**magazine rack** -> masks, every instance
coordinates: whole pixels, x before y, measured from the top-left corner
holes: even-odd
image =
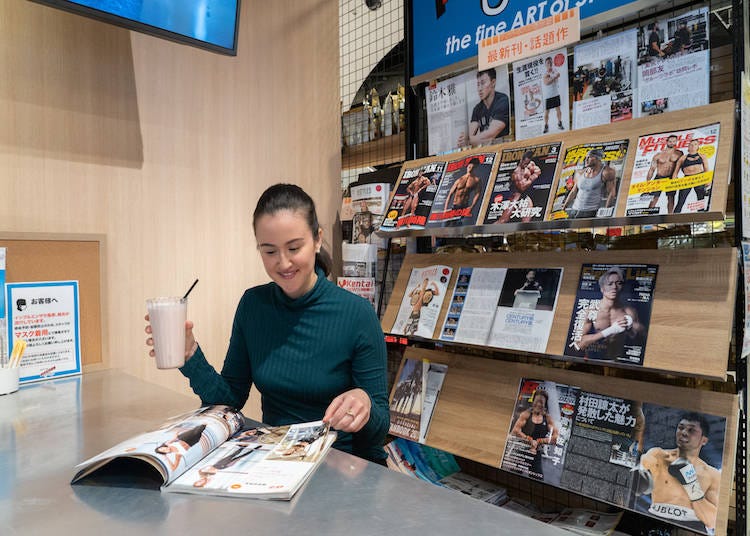
[[[454,269],[447,293],[452,293],[460,267],[485,268],[563,268],[558,297],[546,350],[539,354],[438,340],[451,300],[446,294],[429,343],[440,342],[450,353],[432,349],[408,347],[403,357],[422,358],[449,365],[427,435],[426,444],[492,467],[499,467],[504,452],[521,378],[533,378],[572,385],[596,393],[720,416],[726,419],[716,533],[726,533],[731,505],[730,492],[735,475],[735,458],[738,447],[738,398],[735,384],[726,380],[737,294],[737,248],[697,249],[682,250],[585,251],[557,252],[470,253],[406,255],[381,324],[386,334],[392,329],[406,292],[412,269],[444,264]],[[545,221],[535,222],[381,231],[380,236],[467,236],[498,235],[519,231],[662,223],[681,223],[726,220],[729,186],[734,155],[735,101],[725,101],[696,108],[609,125],[481,148],[482,152],[495,152],[561,141],[561,155],[572,145],[628,139],[629,147],[613,218],[548,221],[556,187],[563,167],[559,160],[546,205]],[[585,264],[658,264],[642,366],[586,360],[584,372],[569,371],[585,360],[563,356],[574,307],[581,268]],[[720,128],[709,209],[698,213],[625,217],[637,142],[640,136],[700,127],[719,122]],[[477,150],[405,162],[401,172],[432,162],[457,160]],[[488,209],[499,157],[487,183],[477,221],[482,222]],[[653,371],[646,382],[624,379],[625,371],[618,372],[611,367]],[[552,368],[520,363],[536,357],[553,358]],[[665,376],[683,376],[679,386],[663,386]],[[502,354],[506,360],[486,359],[466,352],[483,355]],[[717,382],[702,387],[691,378],[703,378]],[[568,493],[587,494],[562,487]]]
[[[736,394],[696,390],[660,384],[657,389],[653,383],[597,375],[529,364],[513,363],[441,351],[407,347],[403,358],[426,359],[448,365],[448,370],[434,411],[426,441],[427,445],[494,467],[500,465],[513,413],[518,386],[522,378],[532,378],[558,382],[579,387],[584,390],[610,396],[680,408],[725,417],[726,421],[716,534],[726,534],[737,437],[738,399]]]
[[[454,267],[452,279],[448,287],[451,292],[460,267],[564,268],[553,322],[545,354],[555,358],[572,360],[562,356],[571,319],[581,267],[585,263],[623,264],[647,262],[658,266],[645,354],[642,368],[696,377],[703,377],[721,381],[726,380],[737,278],[736,250],[732,248],[711,249],[635,251],[581,251],[565,253],[536,253],[490,254],[460,253],[448,255],[440,254],[412,254],[405,257],[382,321],[383,331],[388,333],[392,328],[405,293],[412,268],[441,264]],[[438,339],[451,297],[445,296],[432,339]]]
[[[546,143],[562,142],[561,155],[571,145],[629,139],[629,147],[623,170],[615,214],[609,218],[587,218],[548,221],[554,188],[563,166],[558,162],[547,206],[544,221],[537,222],[445,227],[383,231],[378,231],[379,235],[385,237],[414,236],[466,236],[480,234],[500,234],[520,230],[553,229],[657,223],[680,223],[702,221],[722,221],[725,217],[733,150],[735,122],[735,100],[728,100],[689,109],[624,121],[615,125],[610,124],[542,136],[531,139],[483,147],[482,152],[502,151]],[[635,153],[639,136],[694,128],[720,122],[720,132],[713,179],[710,206],[708,211],[693,213],[626,217],[626,206]],[[411,169],[430,162],[454,160],[480,150],[465,151],[404,162],[402,169]],[[482,222],[489,204],[496,168],[493,172],[482,199],[482,206],[476,222]],[[395,187],[390,198],[397,192]]]

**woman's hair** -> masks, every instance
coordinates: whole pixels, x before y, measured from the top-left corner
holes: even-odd
[[[310,196],[300,187],[293,184],[280,183],[271,186],[263,192],[258,201],[253,216],[253,228],[255,232],[257,222],[260,217],[266,215],[273,215],[282,210],[287,210],[301,213],[306,221],[315,240],[320,229],[314,202]],[[315,264],[323,270],[326,276],[330,275],[332,263],[331,257],[323,247],[316,255]]]

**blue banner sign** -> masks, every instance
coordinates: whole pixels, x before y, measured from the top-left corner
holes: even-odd
[[[478,44],[481,40],[537,21],[575,7],[579,7],[581,20],[633,3],[638,0],[541,0],[537,1],[523,0],[412,0],[413,67],[412,76],[416,77],[445,67],[477,55]]]

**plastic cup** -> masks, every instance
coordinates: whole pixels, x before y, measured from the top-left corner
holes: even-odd
[[[19,387],[19,375],[20,367],[0,367],[0,395],[9,394],[18,391]]]
[[[157,369],[179,368],[185,364],[185,326],[187,315],[187,299],[178,297],[160,297],[150,299],[146,301],[152,331]]]

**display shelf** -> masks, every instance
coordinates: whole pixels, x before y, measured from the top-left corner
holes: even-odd
[[[715,248],[709,249],[661,250],[625,250],[560,252],[498,253],[412,254],[405,257],[382,321],[383,332],[389,333],[396,319],[412,269],[435,265],[453,266],[453,275],[448,287],[451,292],[460,267],[563,268],[557,305],[545,354],[555,359],[574,360],[562,356],[573,310],[581,265],[588,263],[615,264],[658,264],[643,365],[636,368],[723,381],[727,378],[727,366],[733,320],[737,273],[737,252],[735,248]],[[437,339],[451,299],[445,297],[432,338]],[[611,361],[589,362],[610,366],[623,366]],[[509,349],[505,352],[520,353]]]
[[[495,468],[500,465],[515,406],[519,383],[522,378],[535,378],[579,387],[586,391],[709,414],[726,418],[726,423],[718,504],[716,534],[726,534],[731,485],[733,478],[737,432],[738,396],[734,394],[691,389],[650,383],[534,365],[507,362],[408,346],[403,358],[424,359],[449,365],[425,441],[428,445]]]
[[[570,146],[593,142],[602,142],[629,139],[629,147],[619,191],[618,199],[614,216],[609,218],[587,218],[564,220],[548,220],[552,195],[563,166],[558,162],[548,202],[544,221],[537,222],[427,228],[418,230],[412,229],[376,232],[382,237],[416,236],[465,237],[478,235],[503,234],[517,231],[583,228],[661,223],[683,223],[724,220],[726,215],[735,127],[735,100],[728,100],[699,107],[625,121],[614,125],[610,124],[484,147],[482,151],[499,151],[562,141],[561,155]],[[627,199],[635,157],[634,156],[639,136],[688,129],[707,125],[720,122],[720,134],[709,210],[695,213],[645,216],[625,216]],[[478,150],[474,149],[445,155],[436,156],[405,162],[404,167],[414,168],[419,165],[437,161],[454,160]],[[488,182],[477,221],[482,222],[490,201],[494,178],[494,173]],[[391,198],[397,191],[394,187]]]
[[[363,143],[351,146],[345,146],[342,150],[342,169],[354,169],[389,164],[405,160],[405,135],[402,131],[401,133],[389,136],[381,137],[373,141]]]

